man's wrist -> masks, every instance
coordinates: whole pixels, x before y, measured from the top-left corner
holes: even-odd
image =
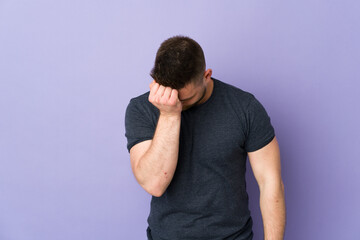
[[[176,120],[181,119],[181,112],[177,113],[168,113],[160,112],[160,117],[171,120]]]

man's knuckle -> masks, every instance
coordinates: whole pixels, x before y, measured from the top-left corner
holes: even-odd
[[[164,98],[161,98],[160,102],[162,103],[160,104],[166,104],[167,102],[166,98],[162,97]]]

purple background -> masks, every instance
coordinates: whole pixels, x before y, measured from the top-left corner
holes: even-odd
[[[360,239],[359,221],[360,213],[359,169],[360,143],[360,99],[359,95],[360,79],[360,1],[333,0],[277,1],[183,1],[175,3],[168,1],[78,1],[1,0],[0,8],[0,240],[121,239],[144,239],[151,196],[138,185],[131,170],[124,132],[124,112],[130,98],[149,90],[148,85],[151,81],[149,74],[158,47],[163,40],[177,34],[185,34],[197,40],[204,49],[208,67],[213,69],[213,76],[252,93],[261,101],[271,118],[281,148],[282,172],[286,192],[287,220],[285,239],[297,240],[312,239]],[[258,188],[248,163],[248,189],[254,224],[255,240],[263,238]]]

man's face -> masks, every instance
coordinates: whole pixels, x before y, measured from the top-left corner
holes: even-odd
[[[205,84],[201,84],[197,86],[196,86],[192,83],[187,85],[183,88],[178,90],[178,95],[179,99],[182,103],[183,107],[183,111],[188,109],[198,104],[205,97],[206,91],[206,86]]]

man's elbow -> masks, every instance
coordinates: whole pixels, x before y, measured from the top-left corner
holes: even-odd
[[[149,192],[152,196],[157,197],[161,197],[164,193],[164,191],[158,190],[154,190],[156,191],[152,190],[154,191]]]
[[[141,185],[144,189],[147,192],[151,195],[155,197],[161,197],[164,193],[166,189],[161,183],[156,182],[156,183],[149,184],[145,184]]]

